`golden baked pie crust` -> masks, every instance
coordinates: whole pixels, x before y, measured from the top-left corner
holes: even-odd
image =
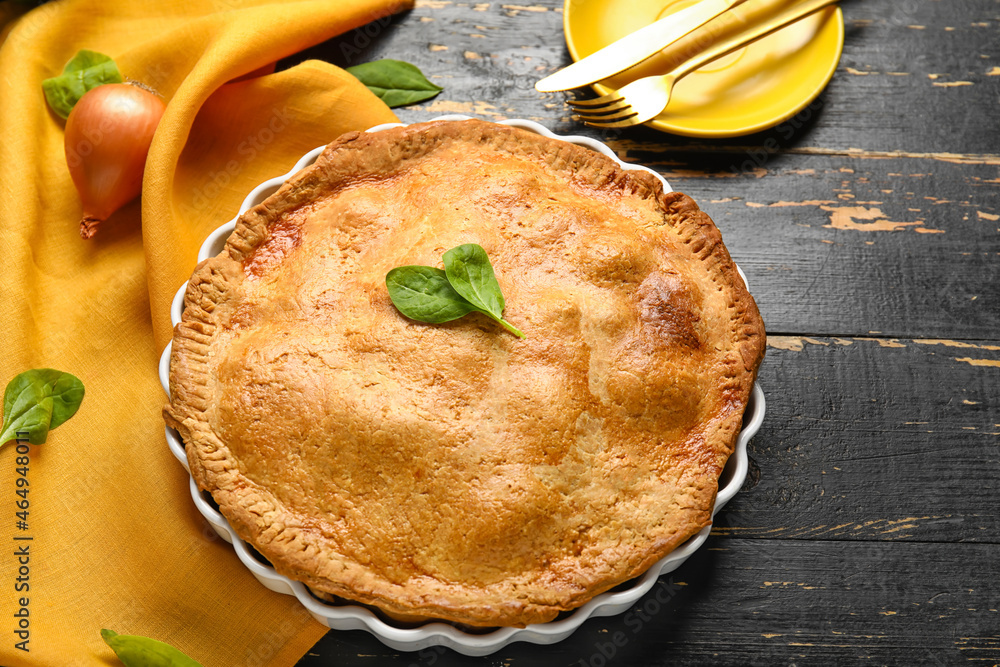
[[[174,332],[166,422],[181,434],[197,486],[210,492],[236,532],[270,560],[277,571],[325,593],[376,606],[393,615],[433,617],[475,626],[522,625],[547,621],[645,570],[709,523],[719,476],[734,446],[764,348],[764,325],[712,221],[685,194],[667,193],[650,173],[623,170],[611,160],[585,148],[493,123],[448,120],[341,137],[265,202],[242,215],[222,254],[198,265],[187,288],[183,317]],[[439,326],[414,322],[394,310],[383,283],[387,270],[405,264],[439,265],[444,250],[471,241],[487,249],[507,301],[506,318],[528,336],[518,340],[478,313]]]

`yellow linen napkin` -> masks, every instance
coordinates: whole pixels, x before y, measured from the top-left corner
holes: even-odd
[[[247,192],[264,179],[284,173],[303,153],[345,132],[395,120],[391,111],[348,74],[327,63],[307,62],[287,71],[226,83],[318,42],[408,6],[410,0],[298,1],[235,0],[152,2],[129,0],[57,0],[28,11],[21,5],[0,1],[0,306],[4,315],[0,387],[21,370],[50,366],[79,376],[88,390],[79,413],[20,459],[13,442],[0,449],[0,664],[8,667],[118,664],[98,634],[101,628],[166,640],[205,665],[292,665],[326,630],[310,618],[293,598],[268,591],[244,569],[229,545],[216,537],[190,501],[187,474],[166,448],[160,411],[165,399],[156,374],[157,359],[170,336],[169,302],[196,264],[196,252],[206,234],[233,216]],[[82,210],[64,160],[63,123],[45,104],[40,85],[83,47],[114,57],[124,75],[154,86],[168,103],[147,160],[142,197],[103,222],[94,238],[84,242],[77,233]],[[28,478],[26,522],[17,525],[17,477]]]

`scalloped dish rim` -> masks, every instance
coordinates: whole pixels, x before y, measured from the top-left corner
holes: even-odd
[[[208,501],[190,477],[190,492],[194,504],[220,537],[231,544],[240,560],[263,585],[273,591],[294,596],[319,623],[336,630],[365,630],[391,648],[403,651],[417,651],[434,646],[445,646],[465,655],[483,657],[517,641],[539,644],[553,644],[566,638],[590,617],[621,614],[651,589],[659,576],[675,570],[706,541],[711,529],[711,524],[655,564],[641,576],[632,580],[629,588],[601,593],[563,618],[522,628],[504,627],[482,634],[468,633],[446,622],[430,621],[416,627],[397,625],[380,617],[368,608],[357,604],[332,605],[316,599],[304,584],[279,574],[253,554],[252,548],[239,538],[222,515]],[[738,492],[746,476],[748,465],[746,446],[763,421],[765,405],[764,396],[759,384],[755,384],[744,415],[744,422],[732,454],[721,476],[713,516]],[[317,159],[325,145],[307,152],[287,173],[267,180],[253,189],[243,202],[236,217],[214,230],[200,247],[198,262],[220,253],[241,214],[272,194],[291,176]],[[540,124],[528,120],[512,119],[499,122],[552,138],[582,145],[608,156],[627,170],[645,170],[658,178],[669,193],[671,187],[658,173],[646,167],[622,162],[603,142],[581,136],[556,135]],[[188,471],[188,464],[183,443],[174,430],[165,426],[165,437],[172,454]],[[172,344],[168,343],[158,363],[159,378],[169,398],[169,363]],[[180,322],[186,283],[176,293],[171,308],[172,326]],[[406,124],[400,122],[370,127],[369,133]],[[437,121],[470,119],[461,115],[448,115],[431,119]]]

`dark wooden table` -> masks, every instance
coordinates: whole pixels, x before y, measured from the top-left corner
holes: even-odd
[[[589,619],[570,639],[550,647],[517,643],[486,658],[469,658],[441,649],[406,654],[387,648],[363,631],[331,631],[300,663],[301,667],[381,665],[802,665],[806,664],[993,665],[1000,663],[1000,514],[996,497],[1000,481],[1000,16],[998,0],[844,0],[846,43],[836,75],[811,110],[768,132],[726,140],[692,140],[641,128],[610,135],[572,122],[560,94],[538,94],[533,82],[570,61],[562,36],[562,8],[558,0],[419,1],[416,9],[388,23],[373,25],[299,55],[284,66],[311,56],[346,66],[387,56],[414,62],[446,89],[432,102],[396,111],[406,123],[457,112],[490,119],[531,118],[559,133],[580,133],[607,141],[624,159],[658,169],[676,189],[688,193],[715,219],[733,256],[745,271],[768,328],[770,342],[759,379],[768,400],[766,423],[750,444],[751,472],[741,493],[718,516],[708,543],[679,570],[661,580],[670,600],[653,605],[649,596],[621,617]]]

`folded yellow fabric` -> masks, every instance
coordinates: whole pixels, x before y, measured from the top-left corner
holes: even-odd
[[[228,83],[306,47],[408,6],[411,0],[299,1],[213,1],[57,0],[33,9],[0,1],[0,249],[0,298],[5,320],[0,366],[0,385],[31,367],[54,367],[80,376],[88,392],[79,413],[20,461],[12,442],[0,451],[0,569],[0,662],[7,667],[116,664],[99,633],[102,628],[166,640],[205,665],[292,665],[325,631],[290,597],[267,591],[242,567],[229,545],[217,538],[189,500],[188,476],[166,448],[160,411],[165,399],[156,374],[157,359],[170,336],[169,302],[194,268],[198,246],[209,232],[232,217],[248,191],[267,178],[284,173],[305,152],[345,132],[395,120],[395,116],[357,81],[331,64],[310,61],[286,71]],[[40,88],[43,79],[57,74],[80,47],[112,55],[125,76],[153,85],[169,102],[147,160],[142,197],[112,216],[88,242],[78,236],[81,207],[63,156],[63,122],[47,108]],[[18,464],[29,481],[27,520],[18,527],[16,483]]]

